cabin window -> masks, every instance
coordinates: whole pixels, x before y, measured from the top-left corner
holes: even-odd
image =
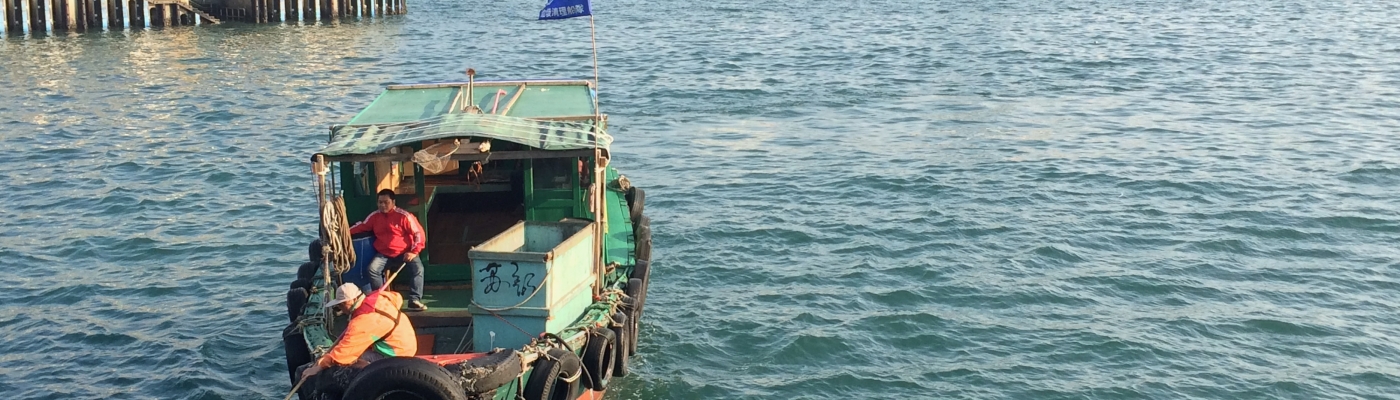
[[[575,171],[573,167],[577,160],[564,158],[557,158],[555,159],[538,159],[534,160],[534,186],[536,190],[555,189],[572,189],[571,177]]]

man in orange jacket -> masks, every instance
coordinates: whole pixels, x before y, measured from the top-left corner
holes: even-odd
[[[302,373],[303,379],[315,375],[324,369],[335,366],[346,366],[357,369],[377,360],[393,357],[416,356],[417,344],[415,332],[407,316],[401,310],[403,299],[400,294],[386,290],[376,290],[366,295],[353,283],[346,283],[337,288],[336,298],[325,306],[332,307],[351,315],[351,319],[333,348]]]

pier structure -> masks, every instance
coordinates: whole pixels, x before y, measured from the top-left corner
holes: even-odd
[[[190,25],[215,24],[228,20],[258,23],[330,20],[342,18],[364,18],[407,13],[406,0],[0,0],[0,35],[43,33],[59,31],[115,30]]]

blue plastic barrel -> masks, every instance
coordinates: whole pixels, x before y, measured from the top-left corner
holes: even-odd
[[[369,265],[374,258],[378,254],[373,245],[374,241],[374,236],[369,236],[352,240],[354,249],[356,256],[356,262],[354,266],[341,277],[344,282],[354,283],[361,288],[363,292],[368,293],[370,289]]]

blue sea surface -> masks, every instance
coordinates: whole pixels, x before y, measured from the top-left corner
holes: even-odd
[[[601,100],[615,138],[613,164],[646,192],[655,238],[653,277],[632,375],[612,381],[611,399],[823,398],[1084,399],[1400,399],[1400,8],[1391,2],[1298,0],[1142,1],[740,1],[595,1]],[[469,66],[483,79],[593,77],[588,20],[534,21],[542,1],[410,0],[407,15],[313,24],[243,24],[3,38],[0,50],[0,363],[0,399],[280,399],[289,389],[280,340],[286,287],[317,228],[308,156],[326,141],[328,125],[346,122],[388,84],[462,80]]]

